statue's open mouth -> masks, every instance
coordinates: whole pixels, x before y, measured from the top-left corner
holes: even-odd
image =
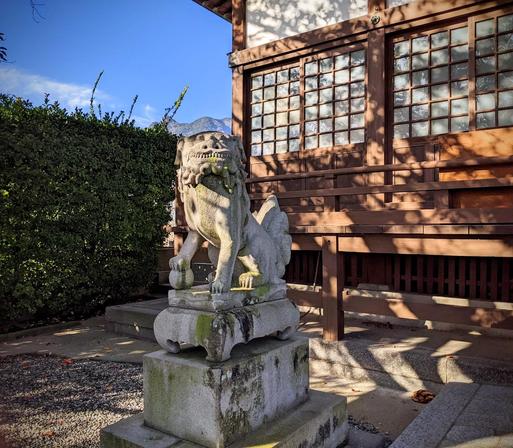
[[[200,153],[196,153],[190,157],[201,161],[213,161],[224,160],[228,159],[230,155],[230,151],[220,151],[211,150]]]

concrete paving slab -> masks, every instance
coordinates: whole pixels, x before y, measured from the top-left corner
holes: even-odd
[[[391,441],[397,438],[401,433],[422,411],[426,405],[414,402],[411,398],[411,393],[377,386],[374,382],[347,381],[340,377],[311,375],[310,380],[310,386],[315,389],[338,394],[346,397],[348,401],[348,409],[354,423],[367,431],[378,431]]]
[[[106,331],[106,321],[102,316],[82,321],[70,328],[54,330],[34,336],[29,336],[0,343],[0,356],[25,353],[54,354],[70,358],[96,358],[106,360],[141,363],[143,355],[160,349],[157,343],[131,338]]]
[[[335,365],[336,374],[362,381],[372,380],[384,387],[395,388],[402,390],[415,390],[421,388],[432,388],[432,383],[465,382],[476,382],[486,384],[500,384],[513,385],[513,346],[510,339],[479,334],[476,330],[468,331],[457,330],[453,331],[428,330],[421,328],[412,328],[352,318],[346,319],[345,336],[344,341],[327,343],[321,340],[322,329],[317,322],[307,321],[308,315],[302,325],[301,331],[312,338],[311,357],[313,366],[319,361],[324,361]],[[123,305],[107,308],[107,315],[112,330],[130,336],[153,339],[152,322],[157,313],[166,306],[165,298],[140,303]],[[328,368],[325,363],[320,363],[320,370]]]
[[[382,448],[386,446],[386,439],[380,434],[375,434],[364,431],[354,428],[350,428],[348,438],[347,444],[345,448]]]
[[[437,448],[444,439],[446,435],[479,388],[478,384],[472,384],[450,383],[442,389],[442,390],[437,396],[424,410],[401,434],[394,442],[390,448]]]
[[[441,392],[392,444],[390,448],[404,448],[408,447],[425,448],[513,448],[513,387],[507,387],[472,384],[450,383],[443,388]]]
[[[117,448],[121,446],[124,448],[168,448],[175,447],[181,440],[148,427],[144,425],[144,418],[142,413],[125,419],[104,428],[101,432],[101,446],[104,448]],[[190,445],[199,448],[199,445]],[[119,443],[122,439],[123,444]]]

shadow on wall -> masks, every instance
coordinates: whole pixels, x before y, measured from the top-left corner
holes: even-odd
[[[367,0],[249,0],[246,5],[247,29],[247,46],[252,47],[316,29],[367,14]]]
[[[373,27],[368,20],[368,4],[366,0],[271,0],[248,0],[246,5],[247,25],[247,48],[262,46],[269,50],[284,51],[289,43],[291,50],[299,45],[310,44],[317,41],[339,39],[344,36],[337,31],[337,25],[349,19],[356,19],[351,25],[351,29],[344,28],[345,35],[364,31]],[[400,21],[406,19],[405,8],[411,8],[410,2],[423,11],[422,15],[429,15],[435,11],[439,0],[388,0],[386,16],[387,21]],[[333,32],[326,37],[326,30],[319,32],[318,28],[333,25]],[[447,7],[462,5],[460,0],[447,0]],[[289,36],[286,43],[277,41]]]

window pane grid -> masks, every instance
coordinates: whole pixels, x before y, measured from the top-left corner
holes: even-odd
[[[305,150],[355,143],[361,143],[365,141],[364,116],[366,104],[365,97],[366,92],[365,83],[365,50],[358,50],[304,63],[304,96],[305,100],[304,117],[304,146]]]
[[[506,126],[513,126],[513,14],[509,14],[478,21],[475,26],[476,43],[476,96],[475,100],[476,116],[476,128],[481,129]]]
[[[299,150],[300,124],[300,76],[299,65],[261,74],[252,75],[250,82],[251,114],[250,118],[251,134],[251,156],[258,156]]]
[[[419,137],[450,132],[468,131],[468,62],[469,54],[467,26],[462,25],[452,29],[434,31],[400,40],[393,45],[393,132],[394,138],[402,138]]]

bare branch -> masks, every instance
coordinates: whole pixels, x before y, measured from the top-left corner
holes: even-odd
[[[90,102],[90,114],[91,116],[95,116],[94,107],[94,95],[95,93],[100,80],[104,72],[103,69],[98,76],[94,84],[91,95]]]
[[[134,107],[138,99],[138,95],[135,95],[132,102],[129,113],[127,120],[127,122],[130,121]]]
[[[38,8],[43,6],[46,4],[42,3],[38,3],[37,4],[35,0],[30,0],[30,4],[32,9],[32,16],[33,20],[37,23],[41,23],[39,21],[40,19],[45,20],[45,18],[40,12]]]

